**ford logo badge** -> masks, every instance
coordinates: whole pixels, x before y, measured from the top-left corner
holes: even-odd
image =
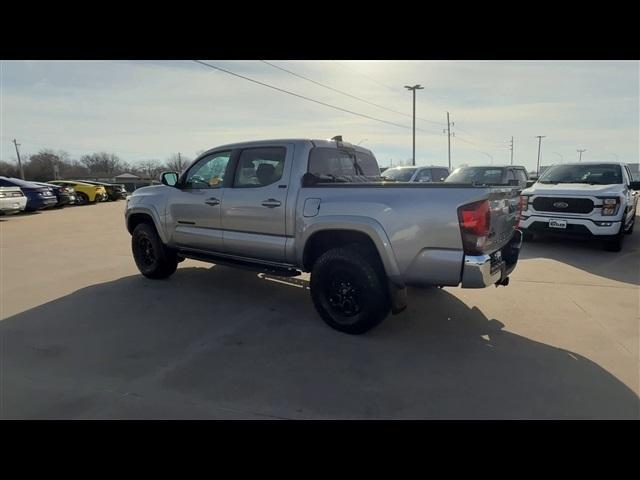
[[[557,202],[553,203],[553,206],[557,208],[567,208],[569,206],[568,203],[564,202]]]

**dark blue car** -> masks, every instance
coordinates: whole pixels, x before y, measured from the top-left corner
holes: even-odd
[[[0,186],[15,186],[19,187],[27,198],[27,202],[25,211],[35,211],[41,209],[55,206],[57,203],[57,199],[51,188],[46,187],[30,182],[16,178],[0,176]]]

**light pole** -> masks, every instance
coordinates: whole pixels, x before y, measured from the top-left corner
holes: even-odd
[[[493,163],[493,158],[494,160],[493,156],[485,152],[480,152],[488,156],[491,160],[491,166]]]
[[[579,162],[581,162],[582,153],[588,151],[585,149],[577,149],[577,151],[579,154]]]
[[[563,156],[560,154],[556,152],[553,152],[554,154],[559,156],[561,159],[561,163],[563,163]]]
[[[415,167],[415,100],[416,90],[424,89],[424,87],[423,87],[418,84],[417,84],[413,86],[406,86],[405,84],[405,88],[413,92],[413,140],[412,159],[412,163]]]
[[[536,175],[539,176],[540,170],[540,161],[541,143],[541,139],[546,137],[544,136],[537,136],[535,137],[539,139],[538,149],[537,166]]]

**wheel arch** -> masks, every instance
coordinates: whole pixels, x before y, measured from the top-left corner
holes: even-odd
[[[127,212],[126,221],[126,226],[129,233],[132,234],[137,225],[144,223],[151,225],[155,228],[163,243],[167,244],[167,240],[164,231],[160,226],[160,224],[154,211],[149,209],[135,208]]]

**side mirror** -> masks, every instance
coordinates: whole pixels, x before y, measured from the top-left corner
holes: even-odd
[[[161,175],[161,183],[168,186],[174,187],[177,183],[179,176],[180,175],[176,172],[169,171],[167,172],[163,172]]]
[[[631,181],[630,184],[630,188],[633,190],[640,190],[640,181]]]
[[[536,181],[537,180],[527,180],[526,184],[526,188],[528,188],[532,186]]]

